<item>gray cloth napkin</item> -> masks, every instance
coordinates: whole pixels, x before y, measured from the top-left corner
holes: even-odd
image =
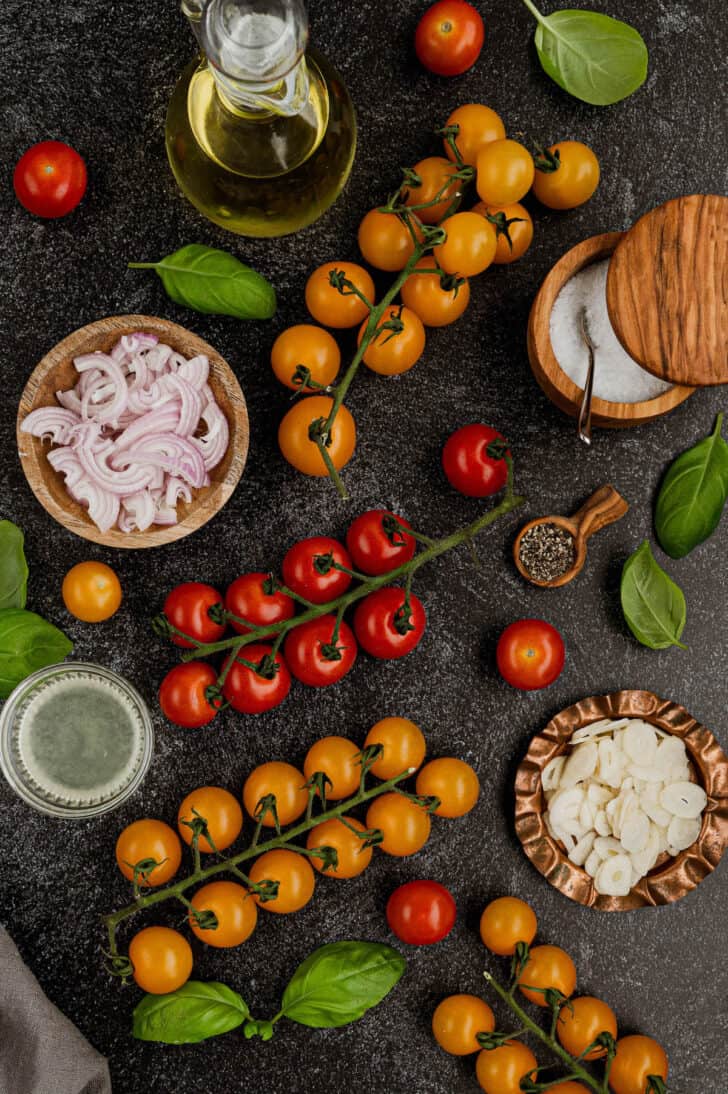
[[[34,976],[23,962],[17,949],[4,928],[0,925],[0,1094],[112,1094],[107,1062],[84,1038],[74,1025],[48,1000]]]

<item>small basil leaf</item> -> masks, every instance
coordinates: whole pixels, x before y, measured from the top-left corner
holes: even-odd
[[[353,941],[343,941],[322,946],[311,954],[297,969],[284,993],[281,1010],[282,1015],[302,1025],[318,1028],[331,1028],[345,1025],[358,1019],[370,1008],[377,1005],[392,989],[400,979],[406,967],[406,961],[397,951],[383,944]]]
[[[24,538],[23,533],[14,523],[3,519],[0,523],[0,610],[11,608],[24,608],[26,603],[28,569],[23,548]]]
[[[129,268],[153,268],[160,278],[168,295],[174,302],[205,314],[225,315],[240,319],[269,319],[276,312],[276,295],[272,285],[262,276],[226,252],[200,244],[189,244],[156,263],[130,263]]]
[[[629,96],[642,85],[647,76],[648,50],[640,34],[630,25],[602,14],[590,11],[565,9],[546,16],[538,15],[539,21],[535,36],[535,45],[543,69],[556,83],[573,96],[592,105],[611,105]]]
[[[656,505],[655,520],[656,533],[660,544],[667,554],[674,558],[682,558],[712,534],[718,525],[728,497],[728,446],[721,434],[723,414],[719,414],[712,434],[681,454],[670,466],[661,486]]]
[[[654,559],[648,542],[644,541],[625,563],[622,575],[620,592],[622,609],[629,628],[640,643],[652,649],[663,649],[674,645],[684,649],[688,648],[679,641],[686,622],[686,604],[682,591],[669,577]]]
[[[192,1044],[226,1033],[240,1026],[249,1016],[249,1010],[241,996],[223,984],[214,982],[208,983],[189,981],[175,992],[162,995],[146,995],[133,1011],[133,1036],[140,1040],[160,1042],[171,1044]]]
[[[0,610],[0,699],[5,699],[21,681],[40,668],[63,661],[73,648],[72,642],[57,628],[36,614],[19,608]]]

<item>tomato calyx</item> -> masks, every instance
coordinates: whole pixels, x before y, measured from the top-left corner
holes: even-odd
[[[334,269],[329,270],[329,283],[334,288],[343,296],[355,295],[366,305],[370,312],[373,308],[373,304],[351,279],[347,278],[344,270]]]
[[[512,252],[513,249],[513,241],[510,234],[510,226],[515,223],[525,222],[525,218],[519,217],[507,218],[505,213],[502,210],[494,214],[486,214],[485,219],[494,225],[497,237],[504,236],[508,243]]]
[[[404,602],[395,612],[393,616],[393,622],[395,630],[402,636],[415,629],[409,595],[406,595]]]
[[[495,460],[501,460],[507,457],[509,450],[509,442],[504,438],[498,437],[489,442],[486,447],[486,454],[491,458]]]
[[[219,922],[215,913],[209,909],[197,909],[190,907],[189,913],[191,918],[193,918],[197,926],[202,930],[216,930],[219,926]]]
[[[491,1032],[480,1032],[475,1035],[477,1041],[481,1048],[489,1051],[502,1047],[517,1037],[517,1033],[506,1033],[499,1031],[493,1031]]]
[[[403,790],[396,788],[395,792],[411,801],[430,814],[434,814],[441,803],[441,799],[434,795],[423,795],[413,794]]]
[[[127,985],[134,972],[134,968],[128,956],[127,955],[101,950],[104,957],[104,970],[111,976],[120,979],[123,985]]]
[[[135,863],[131,863],[125,860],[125,864],[133,871],[133,883],[135,890],[151,887],[150,878],[153,871],[161,866],[168,861],[168,856],[158,861],[152,857],[147,857]]]
[[[667,1087],[662,1077],[655,1075],[647,1075],[647,1081],[646,1094],[667,1094]]]
[[[343,815],[339,819],[341,823],[359,838],[362,850],[372,848],[382,843],[384,839],[384,834],[382,830],[378,828],[358,828],[349,823]]]
[[[291,398],[295,399],[301,394],[306,391],[316,391],[331,394],[335,389],[335,385],[330,384],[325,385],[313,380],[311,370],[303,364],[298,363],[291,377],[291,382],[299,389],[293,392]]]
[[[534,149],[533,158],[535,168],[545,174],[550,174],[556,172],[561,167],[560,152],[558,148],[553,151],[539,144],[534,142]]]

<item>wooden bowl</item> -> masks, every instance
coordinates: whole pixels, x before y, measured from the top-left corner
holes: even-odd
[[[717,865],[728,843],[728,760],[711,732],[692,718],[682,706],[646,691],[623,691],[604,696],[587,698],[557,714],[541,733],[534,737],[516,775],[515,787],[516,797],[515,819],[516,832],[528,857],[549,882],[575,902],[604,911],[622,911],[674,902],[696,887]],[[604,718],[615,719],[624,717],[638,718],[683,739],[696,781],[703,786],[708,797],[699,838],[690,848],[660,862],[624,897],[613,897],[597,893],[587,872],[570,862],[561,844],[548,835],[544,817],[546,803],[541,784],[542,771],[551,759],[567,750],[572,734],[576,729]]]
[[[625,233],[613,232],[589,238],[568,251],[553,267],[539,289],[529,315],[527,340],[528,356],[534,376],[547,397],[563,411],[573,417],[578,416],[583,392],[562,369],[553,351],[550,336],[550,314],[557,296],[566,282],[588,265],[611,256]],[[637,402],[613,402],[594,397],[592,401],[592,422],[598,426],[622,428],[641,424],[667,413],[686,400],[696,389],[686,386],[676,385],[655,398]]]
[[[99,320],[77,330],[57,344],[36,366],[24,390],[18,412],[16,430],[19,456],[29,485],[47,512],[66,528],[83,538],[105,546],[129,549],[159,546],[184,537],[201,527],[217,513],[230,497],[242,474],[247,458],[249,431],[246,403],[237,379],[226,361],[209,345],[195,334],[170,321],[141,315],[122,315]],[[115,528],[101,532],[78,503],[67,492],[63,475],[55,470],[46,458],[48,447],[41,440],[20,431],[20,425],[29,412],[41,407],[57,405],[54,392],[73,387],[79,377],[72,363],[75,357],[98,350],[108,352],[121,336],[141,330],[152,333],[188,358],[203,353],[210,361],[209,383],[229,425],[230,439],[225,457],[210,474],[211,485],[194,491],[191,502],[178,504],[179,521],[176,525],[151,527],[143,532],[123,533]]]

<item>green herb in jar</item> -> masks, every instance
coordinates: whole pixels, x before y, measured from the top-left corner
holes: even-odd
[[[533,526],[522,537],[519,548],[519,558],[522,566],[535,581],[548,582],[555,580],[567,573],[574,565],[576,554],[574,539],[570,533],[556,524],[544,522]]]

